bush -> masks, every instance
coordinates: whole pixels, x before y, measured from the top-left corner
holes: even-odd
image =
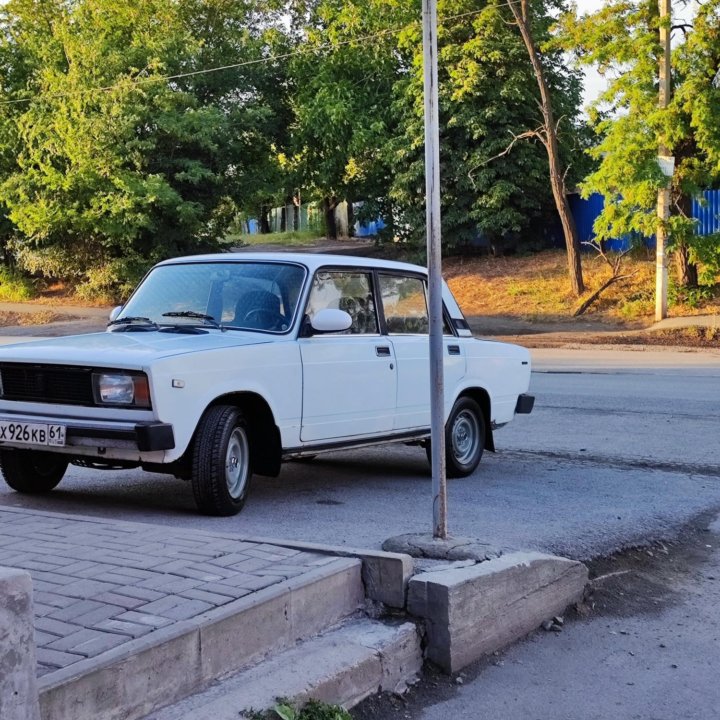
[[[0,301],[15,302],[22,302],[32,299],[36,294],[36,290],[35,283],[27,276],[15,270],[0,265]]]

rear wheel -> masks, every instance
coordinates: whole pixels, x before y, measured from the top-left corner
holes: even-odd
[[[483,454],[485,439],[485,418],[479,405],[471,397],[461,397],[455,403],[445,427],[445,442],[446,472],[448,477],[453,478],[465,477],[473,473],[477,467]],[[426,444],[426,451],[429,463],[431,461],[431,445],[429,440]]]
[[[248,493],[252,472],[246,419],[239,409],[233,406],[219,405],[208,409],[199,422],[194,442],[191,483],[196,504],[200,511],[208,515],[227,516],[236,514],[242,509]]]
[[[0,470],[7,484],[15,491],[26,494],[41,494],[49,492],[57,486],[62,479],[67,469],[69,460],[60,454],[31,450],[1,450],[0,455]]]

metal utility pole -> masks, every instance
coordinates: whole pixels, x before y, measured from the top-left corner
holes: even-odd
[[[440,195],[438,85],[437,54],[437,0],[423,0],[424,95],[427,252],[429,279],[429,331],[432,467],[433,511],[433,537],[443,539],[447,538],[447,490],[445,458],[442,302]]]
[[[665,186],[658,191],[657,210],[658,222],[656,236],[656,299],[655,320],[659,321],[667,317],[667,299],[668,277],[666,250],[668,239],[668,224],[670,213],[671,188],[673,168],[669,149],[661,144],[658,151],[660,162],[667,179]],[[659,64],[659,109],[667,108],[670,100],[671,90],[671,47],[670,32],[671,0],[659,0],[660,29],[659,36],[662,52]]]

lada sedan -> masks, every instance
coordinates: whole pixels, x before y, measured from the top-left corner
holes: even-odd
[[[230,253],[178,258],[159,263],[147,274],[125,305],[112,312],[107,331],[6,346],[0,348],[0,469],[8,485],[20,493],[46,493],[59,484],[70,463],[97,470],[139,467],[189,480],[198,510],[211,515],[237,514],[246,499],[252,474],[278,476],[282,462],[333,450],[399,441],[429,448],[430,406],[427,275],[423,267],[374,259],[307,254]],[[444,285],[444,368],[447,475],[466,476],[475,470],[485,449],[494,450],[493,431],[533,408],[529,394],[530,357],[526,348],[474,338],[450,290]]]

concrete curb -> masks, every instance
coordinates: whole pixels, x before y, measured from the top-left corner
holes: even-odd
[[[350,707],[378,691],[395,691],[415,679],[422,668],[420,636],[414,623],[406,623],[391,626],[367,619],[353,621],[273,657],[200,694],[151,715],[147,720],[232,720],[247,716],[243,711],[268,709],[274,706],[278,697],[288,698],[294,704],[303,705],[309,698]]]
[[[287,541],[254,536],[249,536],[241,538],[245,541],[343,557],[354,557],[362,560],[362,575],[365,588],[366,597],[371,600],[382,603],[396,609],[404,609],[406,600],[408,583],[413,573],[414,565],[412,557],[405,553],[378,551],[334,546],[325,544],[291,541]]]
[[[426,656],[448,673],[456,672],[478,659],[505,647],[536,629],[543,621],[560,614],[569,606],[581,600],[588,577],[587,569],[582,563],[536,552],[514,552],[493,560],[470,566],[423,573],[410,580],[407,611],[425,621],[427,633]]]
[[[41,715],[49,720],[130,720],[144,716],[159,706],[179,700],[211,681],[237,671],[267,654],[290,647],[299,640],[313,636],[326,627],[355,612],[362,604],[364,598],[361,580],[361,564],[359,560],[339,559],[312,572],[258,592],[200,616],[127,643],[122,647],[44,676],[39,680]]]

